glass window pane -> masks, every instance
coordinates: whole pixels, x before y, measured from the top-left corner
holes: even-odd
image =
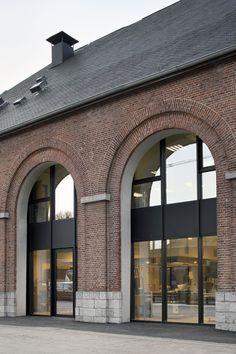
[[[57,165],[56,167],[55,180],[56,189],[55,190],[55,218],[56,220],[73,218],[74,216],[74,183],[72,178],[65,169],[61,166]]]
[[[209,149],[205,143],[202,144],[203,158],[203,167],[213,166],[215,165],[214,160],[211,153]]]
[[[161,205],[161,183],[160,181],[156,181],[154,182],[146,183],[135,185],[133,185],[132,192],[132,208],[140,208]]]
[[[197,174],[196,151],[196,137],[191,134],[185,134],[181,135],[176,135],[172,137],[166,139],[166,196],[168,204],[189,201],[197,199]]]
[[[203,237],[203,284],[204,306],[204,323],[208,323],[210,324],[215,322],[215,296],[217,288],[217,236],[209,236],[207,237]]]
[[[73,315],[73,252],[70,250],[61,250],[56,252],[56,264],[57,268],[56,273],[56,289],[57,293],[56,297],[57,303],[56,305],[57,309],[57,315]]]
[[[145,178],[159,176],[160,174],[160,143],[157,143],[147,152],[139,163],[134,176],[134,179],[137,180]]]
[[[134,245],[134,318],[137,320],[154,320],[161,321],[162,317],[162,290],[161,267],[161,241],[146,241],[144,242],[135,242]]]
[[[210,171],[212,172],[208,172],[202,173],[202,198],[205,199],[212,198],[216,198],[216,171]]]
[[[50,250],[41,250],[39,251],[33,251],[33,314],[38,315],[50,315],[50,275]]]
[[[168,309],[167,313],[169,322],[198,323],[198,249],[197,238],[184,238],[182,239],[177,239],[167,240],[167,293]]]
[[[35,199],[45,198],[50,196],[50,167],[43,172],[35,184],[32,190],[32,197],[35,201]]]
[[[29,207],[29,223],[35,223],[46,222],[50,221],[50,202],[48,201],[46,202],[40,202],[32,204]]]

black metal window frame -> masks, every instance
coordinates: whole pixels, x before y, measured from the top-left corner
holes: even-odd
[[[46,223],[50,224],[51,231],[53,222],[59,222],[64,221],[69,219],[56,220],[55,209],[55,193],[56,185],[55,181],[56,171],[56,165],[52,165],[49,169],[50,173],[50,192],[48,197],[40,198],[34,198],[32,193],[34,186],[32,188],[28,204],[28,210],[27,223],[28,227],[27,236],[27,302],[27,314],[30,315],[32,314],[32,298],[33,289],[32,278],[33,272],[32,251],[30,243],[29,226],[33,224],[37,227],[41,222],[29,223],[29,210],[31,206],[43,202],[50,202],[50,218]],[[73,258],[73,318],[75,315],[75,294],[77,287],[77,255],[76,232],[76,218],[77,212],[76,191],[74,186],[74,216],[70,220],[74,220],[74,240],[73,245],[64,247],[53,247],[53,242],[52,233],[50,236],[50,248],[45,248],[50,250],[50,265],[51,263],[50,278],[52,283],[51,294],[51,311],[50,315],[60,317],[72,317],[65,315],[58,315],[56,312],[56,267],[56,251],[64,249],[65,250],[72,250]]]
[[[161,225],[161,238],[157,238],[157,240],[161,240],[162,244],[161,262],[162,274],[162,322],[168,322],[167,311],[167,245],[166,243],[168,238],[165,237],[165,223],[164,216],[165,214],[164,209],[167,204],[166,201],[166,139],[160,140],[160,175],[136,180],[134,178],[132,185],[136,185],[159,181],[161,182],[161,216],[162,220]],[[204,324],[204,308],[203,285],[203,251],[201,227],[201,201],[203,200],[202,195],[202,175],[208,172],[215,171],[215,165],[204,167],[203,164],[203,142],[200,138],[196,136],[196,142],[197,186],[197,209],[198,229],[195,235],[191,235],[191,237],[198,237],[198,324]],[[137,241],[132,240],[131,251],[131,316],[134,320],[134,250],[133,243]],[[155,208],[153,207],[146,207],[142,209]],[[177,205],[181,203],[173,203]],[[176,239],[179,237],[172,237]]]
[[[160,175],[156,176],[139,179],[134,179],[132,184],[137,185],[154,182],[157,181],[161,181],[161,204],[166,204],[166,156],[165,152],[166,144],[166,139],[164,139],[160,141]],[[203,166],[203,147],[202,149],[203,144],[202,140],[198,137],[196,137],[197,157],[196,155],[197,165],[197,196],[198,196],[197,200],[203,199],[202,198],[202,180],[201,175],[204,173],[208,172],[215,171],[215,165],[204,167]]]

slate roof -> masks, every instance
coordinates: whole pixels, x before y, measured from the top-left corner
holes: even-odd
[[[97,97],[109,95],[111,91],[121,89],[128,85],[176,70],[185,64],[190,65],[214,53],[222,54],[226,50],[233,51],[236,47],[236,0],[182,0],[131,25],[120,29],[75,51],[75,55],[60,65],[51,69],[49,65],[3,94],[2,97],[11,104],[0,110],[0,134],[8,132],[45,118],[71,106],[79,105],[87,101],[93,101]],[[37,96],[33,96],[29,90],[37,78],[43,75],[47,76],[48,88]],[[18,107],[14,106],[13,102],[24,95],[28,101]]]

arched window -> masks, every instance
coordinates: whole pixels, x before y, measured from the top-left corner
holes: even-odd
[[[143,157],[138,164],[134,177],[132,191],[132,222],[133,282],[133,293],[132,297],[133,311],[133,319],[140,320],[151,320],[175,322],[202,323],[214,323],[214,308],[217,277],[216,273],[217,261],[216,248],[217,244],[216,231],[216,176],[214,160],[207,146],[197,137],[190,133],[181,133],[169,137],[154,145]]]
[[[75,239],[75,192],[73,179],[63,166],[59,165],[54,165],[45,170],[34,184],[30,195],[28,209],[28,296],[27,313],[35,315],[54,315],[72,316],[74,312],[74,257],[76,244]]]

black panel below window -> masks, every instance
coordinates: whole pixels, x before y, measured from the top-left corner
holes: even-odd
[[[52,248],[61,248],[74,247],[75,222],[74,218],[70,218],[72,219],[57,220],[52,222]]]
[[[198,211],[198,204],[197,200],[192,202],[188,202],[180,203],[165,205],[164,208],[164,223],[165,237],[166,239],[171,238],[191,236],[198,236],[198,217],[197,219]]]
[[[152,207],[135,209],[131,210],[131,213],[132,241],[136,241],[155,240],[161,239],[162,231],[162,206],[155,206],[157,207]]]
[[[49,222],[41,222],[43,223],[39,223],[29,224],[28,229],[28,238],[30,245],[30,250],[43,250],[50,249],[51,245],[51,223]]]
[[[211,198],[213,199],[207,199],[199,201],[201,206],[200,211],[200,225],[201,235],[204,236],[216,235],[217,234],[217,230],[216,209],[216,198]]]

